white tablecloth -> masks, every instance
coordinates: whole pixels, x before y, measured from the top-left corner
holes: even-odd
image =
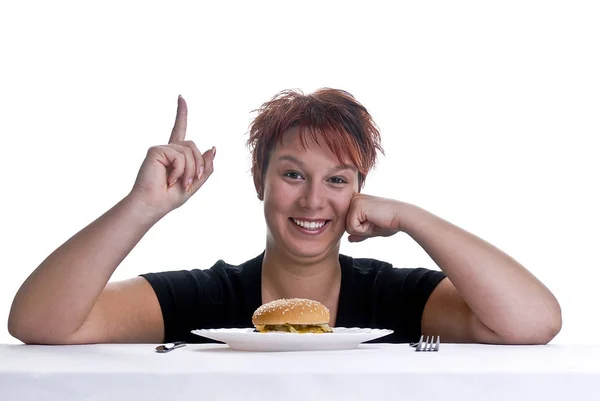
[[[225,345],[189,345],[165,354],[155,353],[152,344],[116,345],[54,346],[0,345],[0,400],[161,400],[280,400],[288,401],[297,400],[427,400],[461,401],[476,400],[600,400],[600,345],[499,346],[443,344],[438,353],[417,353],[406,344],[365,344],[354,350],[271,353],[233,351]]]

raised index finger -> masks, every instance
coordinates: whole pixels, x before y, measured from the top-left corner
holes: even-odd
[[[177,113],[174,126],[168,143],[180,142],[185,139],[187,124],[187,105],[185,101],[181,95],[179,95],[178,100]]]

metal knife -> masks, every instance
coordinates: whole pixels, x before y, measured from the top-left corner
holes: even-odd
[[[160,353],[164,353],[169,352],[177,348],[185,347],[186,343],[182,341],[178,341],[180,342],[165,343],[167,344],[160,345],[156,347],[156,352]]]

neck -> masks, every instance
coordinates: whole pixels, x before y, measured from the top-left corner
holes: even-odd
[[[326,255],[308,260],[302,260],[281,252],[277,249],[267,247],[263,260],[262,275],[263,301],[267,302],[278,298],[306,298],[315,300],[325,304],[329,304],[338,298],[341,281],[341,270],[339,259],[338,249]]]

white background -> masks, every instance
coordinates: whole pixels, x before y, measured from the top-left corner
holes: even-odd
[[[600,6],[595,1],[477,1],[363,2],[128,2],[3,2],[0,8],[0,128],[2,151],[0,290],[0,343],[17,343],[7,332],[6,323],[13,296],[26,277],[57,247],[128,194],[149,146],[167,143],[180,92],[189,104],[188,137],[204,150],[217,146],[214,175],[190,201],[155,225],[115,272],[113,281],[152,271],[210,267],[218,258],[237,264],[262,252],[265,236],[262,206],[254,193],[245,139],[254,110],[282,89],[299,88],[307,93],[324,86],[346,89],[368,108],[380,126],[386,155],[368,178],[364,193],[410,201],[488,240],[521,262],[550,288],[562,304],[564,325],[555,343],[594,341],[599,328],[597,308],[599,203],[597,137],[600,127]],[[388,260],[400,267],[436,267],[420,247],[404,234],[357,244],[342,243],[342,253]]]

